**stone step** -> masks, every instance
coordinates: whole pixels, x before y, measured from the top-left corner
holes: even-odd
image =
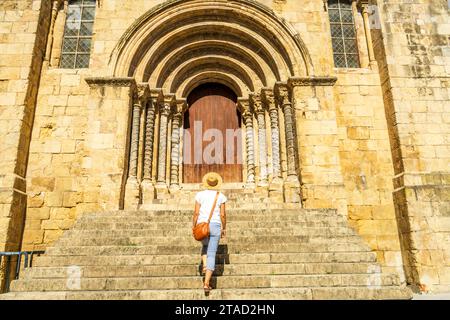
[[[232,209],[240,209],[238,210],[247,209],[263,210],[278,209],[302,209],[299,203],[277,203],[271,202],[267,199],[263,199],[262,201],[252,202],[254,201],[230,201],[226,203],[227,210]],[[171,210],[193,210],[195,202],[194,201],[194,196],[189,203],[180,203],[172,199],[160,201],[160,203],[156,203],[146,204],[140,205],[138,209],[144,211]]]
[[[88,222],[78,221],[72,230],[117,230],[140,229],[172,230],[175,228],[188,229],[192,227],[192,221],[176,222],[136,222],[132,221],[126,222]],[[318,221],[298,222],[292,223],[292,221],[274,221],[270,222],[254,221],[227,221],[227,229],[235,228],[244,230],[248,229],[265,228],[287,228],[291,227],[312,228],[323,228],[342,227],[349,228],[347,222],[334,220],[329,222],[323,221]]]
[[[131,255],[133,254],[140,255],[165,254],[194,254],[200,252],[201,246],[199,242],[197,245],[157,245],[139,246],[135,245],[119,246],[83,246],[49,247],[46,251],[48,255]],[[371,250],[367,245],[360,243],[337,243],[330,241],[327,243],[295,243],[291,244],[277,243],[272,244],[246,243],[238,243],[231,246],[223,245],[219,245],[218,253],[260,253],[299,252],[366,252]]]
[[[68,278],[75,271],[80,272],[81,278],[99,278],[122,277],[163,277],[168,275],[175,276],[191,276],[200,275],[200,266],[193,264],[181,264],[177,265],[161,265],[139,266],[102,266],[36,267],[25,269],[22,278],[25,279],[49,279]],[[317,275],[322,274],[350,274],[357,273],[361,274],[365,273],[370,274],[381,273],[381,268],[374,263],[364,263],[310,263],[264,264],[265,263],[256,264],[216,265],[215,276],[260,275],[274,275],[313,274]]]
[[[179,216],[175,215],[169,216],[158,216],[124,216],[123,217],[117,216],[83,216],[77,223],[77,225],[81,223],[135,223],[158,222],[184,223],[188,222],[192,222],[192,216]],[[334,221],[341,219],[342,223],[346,221],[342,218],[340,218],[325,216],[307,216],[299,214],[279,214],[271,216],[245,215],[227,216],[227,222],[242,222],[246,221],[251,222],[263,222],[270,226],[270,223],[283,221],[287,222],[296,223],[323,221],[327,222]]]
[[[232,238],[239,236],[246,237],[251,236],[274,235],[281,235],[286,234],[294,236],[314,236],[318,235],[325,236],[352,236],[356,235],[355,231],[347,227],[339,227],[315,228],[299,226],[293,226],[286,228],[238,228],[238,226],[227,226],[227,237]],[[176,236],[186,235],[191,233],[191,224],[182,228],[178,227],[172,229],[164,230],[155,228],[151,229],[122,229],[116,230],[112,229],[86,230],[81,230],[75,229],[68,231],[63,235],[64,239],[75,238],[87,238],[100,237],[104,238],[111,237],[129,237]]]
[[[210,296],[206,297],[201,289],[173,290],[139,290],[117,291],[68,291],[34,292],[17,292],[0,295],[0,300],[114,300],[341,300],[345,299],[362,300],[401,299],[412,299],[412,292],[407,288],[395,286],[387,286],[379,288],[345,287],[314,287],[306,288],[278,288],[222,289],[211,290]]]
[[[328,209],[314,209],[292,208],[256,208],[252,205],[248,208],[239,208],[227,209],[226,212],[228,216],[244,216],[248,215],[255,216],[270,217],[276,215],[289,215],[318,216],[323,217],[327,216],[332,217],[341,217],[336,210]],[[111,216],[118,217],[144,217],[163,216],[167,217],[174,216],[183,216],[192,217],[194,209],[194,206],[187,209],[171,209],[149,210],[126,210],[108,211],[88,213],[84,216],[97,217]]]
[[[52,256],[46,255],[35,257],[33,261],[33,266],[38,267],[67,266],[71,266],[75,265],[82,266],[126,266],[166,265],[189,264],[199,265],[200,261],[200,254],[188,254],[177,255],[175,259],[173,255],[153,255],[93,256],[80,256],[76,255],[70,256]],[[245,264],[271,263],[275,264],[298,263],[331,263],[335,262],[346,263],[365,263],[376,262],[376,252],[353,252],[349,253],[343,252],[338,252],[334,253],[280,253],[238,254],[217,254],[216,263],[224,263],[232,265]]]
[[[57,291],[80,290],[127,290],[170,289],[195,289],[200,287],[203,279],[198,276],[192,276],[180,277],[173,276],[169,277],[129,277],[119,278],[43,279],[23,279],[11,283],[11,292],[24,291]],[[235,276],[237,275],[229,276],[213,277],[211,281],[212,287],[224,288],[251,288],[308,287],[317,286],[332,287],[349,286],[374,287],[400,285],[398,277],[393,275],[375,274],[367,274],[297,275],[289,275]]]
[[[122,246],[170,245],[174,245],[182,243],[186,245],[190,244],[194,246],[200,243],[191,236],[192,232],[189,228],[183,236],[175,236],[171,237],[155,235],[150,234],[145,237],[129,237],[125,236],[119,237],[86,237],[82,238],[76,237],[62,238],[55,243],[55,246],[109,246],[113,245]],[[265,235],[243,236],[235,234],[233,237],[227,237],[221,240],[221,244],[232,246],[243,243],[254,243],[270,245],[274,243],[291,244],[303,243],[316,244],[327,243],[331,242],[340,243],[357,244],[361,243],[361,239],[355,235],[312,235]]]

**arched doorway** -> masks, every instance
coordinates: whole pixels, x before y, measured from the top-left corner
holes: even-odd
[[[183,183],[199,183],[204,175],[211,171],[219,173],[223,178],[224,182],[242,182],[242,148],[241,117],[236,107],[237,97],[232,90],[224,85],[216,83],[207,83],[199,86],[190,93],[187,100],[189,107],[185,114],[184,126],[183,179]]]

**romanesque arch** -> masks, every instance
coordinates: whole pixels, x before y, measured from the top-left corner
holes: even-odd
[[[264,87],[273,87],[277,81],[287,81],[290,76],[310,76],[314,74],[312,63],[307,50],[297,33],[285,22],[276,16],[271,10],[256,2],[247,0],[219,1],[207,1],[197,0],[183,1],[177,0],[164,3],[143,15],[127,30],[118,43],[111,56],[110,71],[114,77],[133,77],[139,82],[148,82],[151,88],[161,88],[166,93],[175,93],[181,83],[186,82],[186,71],[200,83],[203,78],[210,77],[231,81],[223,75],[234,73],[242,79],[252,79],[243,83],[234,83],[246,97],[250,92],[257,92]],[[204,74],[205,67],[201,64],[212,59],[217,61],[217,67]],[[183,95],[176,98],[185,98]]]
[[[273,11],[256,1],[246,0],[219,1],[215,0],[176,0],[163,3],[141,16],[123,35],[110,56],[109,67],[110,76],[117,79],[130,79],[139,85],[133,103],[128,180],[126,184],[127,194],[134,193],[133,199],[161,194],[178,189],[181,182],[180,165],[182,156],[183,114],[189,107],[185,100],[194,89],[205,83],[219,83],[233,90],[238,97],[237,107],[242,115],[242,124],[244,128],[243,141],[245,148],[244,180],[248,188],[253,188],[257,185],[272,191],[279,200],[289,184],[293,189],[289,198],[294,202],[300,202],[300,189],[295,128],[295,115],[288,83],[293,79],[309,79],[314,76],[314,69],[308,52],[298,33],[287,23],[275,15]],[[143,131],[145,148],[139,148],[139,140]],[[144,163],[144,169],[138,171],[139,163]],[[287,164],[282,168],[282,156]]]

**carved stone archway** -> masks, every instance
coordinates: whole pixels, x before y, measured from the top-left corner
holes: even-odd
[[[144,14],[126,31],[111,54],[110,65],[110,77],[126,77],[135,79],[140,89],[133,95],[133,108],[130,135],[130,154],[128,176],[126,186],[126,207],[134,207],[140,203],[146,203],[154,198],[163,198],[180,188],[180,168],[183,114],[187,108],[186,98],[193,89],[203,83],[212,82],[224,84],[239,94],[238,107],[243,119],[245,154],[245,188],[264,191],[276,201],[301,202],[296,124],[296,115],[292,93],[292,82],[304,86],[314,86],[314,70],[309,54],[298,33],[288,24],[263,5],[249,0],[214,1],[210,0],[176,0],[166,2]],[[297,82],[291,80],[299,78],[305,81]]]

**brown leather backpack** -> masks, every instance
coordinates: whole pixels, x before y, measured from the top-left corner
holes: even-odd
[[[193,228],[193,235],[195,239],[195,240],[200,241],[209,236],[209,224],[213,214],[219,195],[219,192],[217,192],[209,217],[208,222],[203,222],[199,224],[195,224],[197,225]],[[198,222],[198,217],[197,220]]]

